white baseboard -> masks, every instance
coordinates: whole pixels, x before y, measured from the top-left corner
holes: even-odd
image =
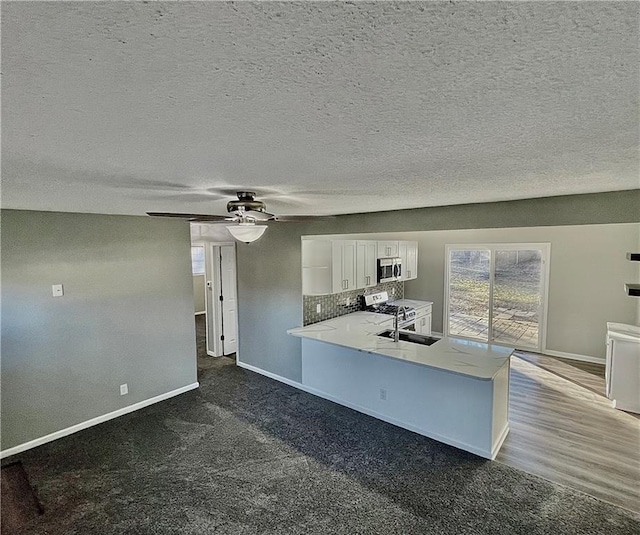
[[[573,360],[605,365],[606,361],[605,357],[596,357],[584,355],[570,353],[546,349],[541,352],[541,354],[551,356],[563,358]]]
[[[310,393],[314,393],[306,387],[303,384],[278,375],[264,370],[248,364],[242,362],[236,359],[236,364],[240,367],[270,378]]]
[[[103,415],[69,427],[19,445],[2,451],[0,451],[0,459],[8,457],[74,433],[118,417],[135,411],[194,389],[199,388],[199,383],[197,382],[180,388],[148,399]]]
[[[278,381],[311,394],[344,406],[386,422],[438,441],[470,452],[485,458],[493,460],[507,435],[509,430],[508,425],[503,432],[499,440],[493,448],[494,451],[489,451],[434,433],[426,434],[424,430],[415,426],[377,412],[356,404],[351,403],[316,389],[250,365],[241,362],[237,362],[238,366]]]

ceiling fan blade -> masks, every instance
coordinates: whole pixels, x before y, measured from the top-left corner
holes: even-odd
[[[276,219],[275,215],[267,212],[254,210],[247,210],[242,212],[243,216],[253,219],[257,221],[266,221]]]
[[[174,218],[183,219],[191,221],[213,222],[220,221],[234,220],[236,218],[231,218],[228,216],[208,215],[204,214],[176,213],[154,212],[146,212],[148,216],[155,217]]]
[[[306,216],[302,215],[294,215],[288,216],[277,216],[274,221],[279,222],[295,222],[318,221],[334,219],[337,216],[331,215],[320,216],[318,215],[310,215]]]

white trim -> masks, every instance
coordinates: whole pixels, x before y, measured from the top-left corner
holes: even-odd
[[[301,383],[288,379],[284,377],[242,362],[236,358],[236,364],[240,367],[254,372],[265,376],[283,383],[308,392],[313,393]]]
[[[606,361],[605,357],[599,357],[584,355],[569,353],[565,352],[546,349],[541,354],[550,356],[563,358],[571,360],[587,362],[605,365]]]
[[[199,315],[206,314],[206,310],[202,311],[196,312],[194,314],[195,316]]]
[[[495,459],[496,455],[507,435],[510,427],[506,426],[498,442],[493,445],[492,451],[487,450],[480,448],[434,433],[427,434],[423,429],[413,425],[377,412],[363,406],[346,401],[316,389],[278,375],[244,363],[237,362],[238,366],[291,386],[311,394],[328,400],[370,416],[435,440],[470,452],[485,458]]]
[[[107,421],[138,410],[150,405],[157,403],[199,387],[199,383],[196,382],[191,384],[177,389],[151,398],[100,416],[91,419],[22,444],[5,450],[0,451],[0,459],[16,454],[88,428]]]

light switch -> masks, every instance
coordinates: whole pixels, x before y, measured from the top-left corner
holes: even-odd
[[[52,285],[52,293],[53,297],[60,297],[64,295],[63,289],[63,285],[61,284],[55,284],[57,285]]]

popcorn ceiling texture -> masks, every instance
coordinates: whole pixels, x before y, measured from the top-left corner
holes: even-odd
[[[262,193],[269,210],[282,215],[347,213],[638,188],[638,155],[639,3],[633,2],[304,2],[4,2],[2,8],[3,111],[3,207],[10,208],[140,214],[148,210],[224,213],[227,199],[218,188],[250,188]]]
[[[338,293],[318,296],[313,296],[303,295],[303,325],[307,325],[330,319],[351,313],[363,309],[360,297],[364,294],[387,291],[390,299],[404,299],[404,281],[393,282],[381,283],[373,287]],[[316,312],[318,303],[321,305],[321,313]]]

